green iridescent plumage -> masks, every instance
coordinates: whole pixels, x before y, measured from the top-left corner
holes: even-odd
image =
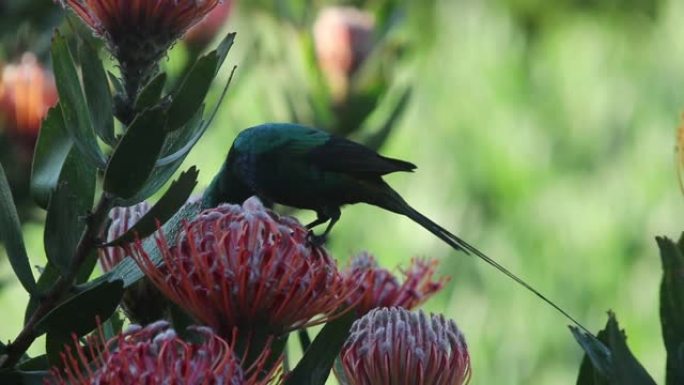
[[[329,222],[322,235],[313,237],[316,242],[324,239],[340,216],[340,208],[346,204],[367,203],[406,216],[422,226],[453,248],[479,257],[538,296],[583,329],[587,330],[566,312],[535,289],[479,250],[437,224],[414,209],[382,179],[383,175],[400,171],[412,171],[417,167],[409,162],[381,156],[374,151],[358,143],[314,129],[293,124],[265,124],[247,129],[240,133],[234,142],[224,164],[205,193],[203,203],[204,207],[214,207],[223,202],[240,203],[254,194],[267,204],[277,203],[298,208],[314,210],[319,218],[306,227],[310,229],[318,225]]]

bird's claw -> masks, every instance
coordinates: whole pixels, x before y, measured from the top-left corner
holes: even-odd
[[[307,240],[311,246],[320,247],[324,245],[327,239],[327,238],[326,234],[317,235],[311,230],[308,231]]]

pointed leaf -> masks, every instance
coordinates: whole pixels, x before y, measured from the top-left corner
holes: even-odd
[[[73,143],[64,126],[61,109],[60,105],[57,105],[48,111],[46,119],[43,121],[36,145],[33,158],[31,182],[30,181],[31,194],[35,202],[42,208],[47,209],[50,195],[56,187],[63,164],[72,147]]]
[[[295,368],[286,379],[284,385],[324,385],[329,375],[334,362],[349,334],[350,327],[356,318],[354,311],[351,311],[341,317],[326,324],[313,341]]]
[[[112,102],[112,96],[109,87],[108,80],[101,61],[96,50],[86,41],[82,41],[80,45],[80,61],[82,68],[84,88],[89,109],[92,127],[94,127],[95,131],[103,141],[111,146],[116,145],[116,140],[114,134],[114,128]]]
[[[217,49],[201,57],[193,66],[184,80],[179,89],[175,93],[169,109],[167,126],[169,131],[173,131],[183,126],[192,118],[203,103],[211,85],[234,41],[235,34],[231,33],[223,40]]]
[[[169,134],[163,151],[164,153],[176,151],[180,151],[184,143],[188,143],[188,140],[195,142],[186,148],[186,152],[182,154],[176,159],[169,163],[162,166],[156,165],[145,184],[136,195],[131,198],[124,201],[125,205],[132,205],[146,199],[156,192],[169,180],[182,164],[191,148],[203,133],[205,128],[202,126],[201,119],[203,111],[201,108],[192,120],[188,123],[186,128],[175,131]],[[163,159],[159,159],[155,164],[157,164]]]
[[[21,230],[19,219],[7,179],[2,165],[0,163],[0,241],[5,248],[11,265],[18,279],[27,292],[34,293],[36,289],[36,284],[35,279],[32,273]]]
[[[53,263],[48,262],[42,272],[38,280],[37,285],[36,294],[31,295],[24,314],[24,326],[26,324],[38,305],[40,300],[45,293],[50,289],[60,276],[60,271]]]
[[[53,39],[51,50],[54,72],[65,126],[69,134],[81,152],[85,154],[89,160],[98,167],[103,168],[105,164],[105,159],[100,149],[90,122],[90,115],[75,66],[65,38],[57,31]]]
[[[663,340],[667,352],[666,375],[666,385],[684,384],[684,233],[676,245],[671,239],[663,237],[656,238],[660,251],[663,268],[663,276],[660,289],[660,310]]]
[[[128,129],[126,133],[117,146],[107,167],[104,180],[104,190],[122,199],[128,199],[138,193],[150,176],[164,144],[166,133],[163,126],[163,111],[159,108],[154,108],[145,111],[137,116]]]
[[[596,371],[594,373],[583,364],[578,380],[578,385],[596,385],[600,384],[621,385],[655,385],[655,382],[633,355],[627,346],[625,334],[620,329],[614,314],[609,311],[609,319],[605,328],[599,334],[598,338],[582,333],[575,328],[571,328],[574,335],[587,354],[589,360]]]
[[[167,76],[166,73],[160,73],[147,84],[142,90],[138,96],[135,103],[135,111],[142,111],[147,108],[155,106],[160,100],[165,84]]]
[[[37,332],[56,331],[71,333],[81,336],[91,331],[97,326],[96,321],[97,316],[102,320],[109,318],[115,310],[119,303],[123,295],[123,280],[114,280],[110,282],[104,281],[97,285],[70,298],[51,311],[37,323],[36,328]]]
[[[167,191],[153,207],[129,229],[117,239],[107,244],[107,246],[128,244],[137,238],[143,239],[152,234],[158,229],[158,225],[162,225],[174,215],[187,201],[197,183],[198,171],[194,166],[182,173],[177,180],[173,182]]]
[[[51,198],[47,215],[44,235],[45,249],[48,260],[62,271],[69,269],[74,254],[82,233],[85,228],[85,219],[93,204],[96,179],[96,170],[90,163],[86,162],[82,153],[74,147],[68,155],[61,172],[57,189]]]

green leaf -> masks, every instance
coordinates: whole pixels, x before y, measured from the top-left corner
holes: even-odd
[[[587,354],[584,359],[591,362],[594,372],[583,363],[578,379],[577,385],[597,385],[601,384],[618,385],[655,385],[655,382],[633,355],[627,346],[625,334],[620,329],[614,314],[609,311],[609,318],[605,328],[598,334],[598,338],[582,333],[576,328],[571,327],[573,334]]]
[[[68,155],[61,172],[57,189],[52,195],[50,202],[46,219],[44,238],[46,255],[51,262],[62,271],[67,271],[71,265],[71,261],[85,227],[85,219],[93,204],[96,179],[96,169],[89,163],[85,161],[82,153],[74,147]]]
[[[128,230],[118,238],[107,244],[109,246],[126,244],[132,242],[136,237],[143,239],[152,234],[157,230],[159,225],[166,223],[188,199],[197,183],[198,171],[194,165],[190,169],[182,173],[176,181],[174,181],[166,192],[154,206]]]
[[[61,359],[61,354],[65,349],[66,346],[73,346],[74,342],[69,332],[58,330],[48,330],[46,335],[45,348],[48,362],[51,367],[56,367],[63,368],[63,363]]]
[[[163,125],[163,111],[159,108],[154,108],[145,111],[137,116],[128,129],[126,133],[117,146],[106,169],[104,180],[104,190],[122,199],[128,199],[138,193],[150,176],[162,149],[166,135]]]
[[[234,42],[235,34],[231,33],[226,36],[217,49],[201,57],[193,66],[179,88],[174,94],[168,113],[168,119],[167,126],[169,131],[173,131],[183,126],[192,118],[203,103],[205,98],[214,79]]]
[[[31,194],[35,202],[42,208],[47,209],[50,195],[57,185],[59,175],[65,160],[71,149],[73,143],[64,126],[62,115],[61,107],[57,105],[48,111],[46,119],[43,121],[36,145],[33,158],[31,182],[30,183]]]
[[[326,324],[319,333],[306,351],[304,355],[297,365],[287,378],[284,385],[324,385],[328,377],[335,360],[348,336],[352,323],[356,320],[355,312],[351,311],[339,318]]]
[[[105,165],[105,158],[100,149],[90,122],[90,114],[84,97],[75,65],[66,40],[60,33],[56,32],[53,38],[51,51],[54,71],[65,127],[80,151],[84,153],[93,164],[102,169]]]
[[[114,133],[114,128],[112,102],[112,96],[109,87],[108,80],[101,61],[96,50],[86,41],[82,41],[79,48],[80,60],[82,68],[83,80],[85,93],[90,113],[91,124],[95,129],[95,131],[103,141],[111,146],[116,145],[116,139]]]
[[[40,333],[49,331],[54,332],[59,332],[74,333],[79,337],[91,331],[97,326],[96,319],[98,316],[100,320],[108,319],[116,309],[123,295],[123,280],[114,280],[112,281],[105,281],[68,299],[50,312],[36,324],[36,330]]]
[[[24,371],[32,371],[49,370],[50,366],[46,355],[39,355],[39,356],[27,359],[28,360],[23,361],[18,364],[17,369]]]
[[[163,152],[165,154],[169,152],[184,151],[172,162],[159,165],[163,158],[158,160],[150,176],[144,186],[135,196],[124,201],[125,205],[132,205],[146,199],[160,189],[173,175],[179,168],[192,147],[203,133],[206,128],[202,126],[201,117],[204,110],[200,109],[192,120],[188,122],[187,127],[182,130],[175,131],[169,134]],[[186,144],[185,148],[182,144]]]
[[[160,73],[147,84],[142,90],[138,96],[135,103],[135,111],[142,111],[147,108],[153,107],[159,102],[167,77],[166,73]]]
[[[663,268],[663,276],[660,288],[660,310],[662,333],[667,354],[666,371],[666,385],[684,384],[684,233],[677,244],[665,237],[656,238],[660,251]]]
[[[31,294],[35,292],[36,288],[36,284],[35,279],[32,273],[21,230],[19,219],[7,179],[2,165],[0,163],[0,239],[6,250],[11,265],[18,279],[27,292]]]
[[[0,371],[0,384],[7,385],[44,385],[44,379],[48,376],[49,372],[47,371],[21,371],[14,370],[10,371]]]
[[[60,271],[53,263],[48,262],[42,272],[38,280],[37,285],[36,294],[31,295],[25,311],[24,320],[24,326],[39,304],[40,298],[44,294],[50,289],[60,276]]]

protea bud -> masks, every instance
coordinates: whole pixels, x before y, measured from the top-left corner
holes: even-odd
[[[166,299],[147,278],[143,278],[125,290],[121,305],[127,316],[135,323],[145,325],[165,317],[167,313],[169,303]],[[106,242],[111,242],[118,238],[131,228],[150,208],[148,202],[142,202],[130,207],[116,207],[109,212],[111,222],[105,238]],[[99,262],[105,272],[109,271],[126,257],[131,255],[131,249],[129,245],[104,247],[98,250]]]
[[[338,100],[344,98],[348,90],[350,76],[356,71],[372,51],[373,45],[374,18],[372,14],[352,7],[330,6],[321,10],[314,24],[313,31],[314,41],[317,59],[320,67],[325,76],[334,98]]]
[[[288,331],[324,322],[340,312],[340,308],[357,288],[349,285],[337,270],[336,264],[323,248],[311,245],[307,240],[308,230],[293,218],[280,216],[264,208],[258,198],[249,198],[242,206],[225,204],[203,212],[186,226],[176,245],[169,245],[161,235],[156,239],[163,258],[163,266],[155,266],[139,243],[133,256],[144,272],[164,294],[197,319],[226,337],[235,327],[243,334],[254,332],[261,335],[280,335]]]
[[[350,336],[343,346],[341,353],[341,360],[344,373],[349,385],[460,385],[469,382],[471,372],[469,355],[464,337],[453,321],[447,320],[441,315],[426,315],[422,312],[413,312],[400,308],[378,308],[353,323]]]
[[[379,267],[374,257],[365,252],[353,258],[350,265],[343,273],[346,278],[360,283],[362,289],[350,298],[350,302],[356,304],[355,309],[360,316],[375,308],[382,307],[400,307],[410,310],[420,305],[444,287],[449,278],[443,277],[436,280],[433,278],[438,261],[414,258],[409,268],[401,271],[404,276],[404,281],[400,284],[396,276],[386,269]]]
[[[53,75],[39,64],[34,54],[30,53],[24,53],[19,64],[8,64],[2,70],[2,75],[0,79],[0,114],[4,121],[4,125],[10,135],[26,139],[32,146],[35,141],[43,119],[50,107],[56,104],[58,97]]]
[[[75,353],[69,346],[62,355],[64,370],[53,369],[46,383],[57,385],[94,385],[99,384],[118,385],[141,384],[153,385],[176,384],[191,385],[218,384],[241,385],[265,385],[272,379],[272,375],[263,376],[263,372],[253,371],[251,375],[246,374],[229,344],[207,327],[193,327],[189,329],[199,336],[200,342],[187,342],[181,339],[165,321],[160,321],[143,328],[136,325],[131,326],[129,330],[105,342],[101,332],[99,338],[91,338],[89,350],[76,343]],[[260,370],[263,366],[264,358],[255,366]]]
[[[138,0],[134,1],[118,0],[60,0],[63,6],[71,8],[95,33],[105,39],[109,49],[119,62],[126,89],[126,96],[129,101],[134,100],[140,87],[148,81],[156,70],[158,62],[173,43],[189,28],[198,22],[218,4],[221,0]]]

